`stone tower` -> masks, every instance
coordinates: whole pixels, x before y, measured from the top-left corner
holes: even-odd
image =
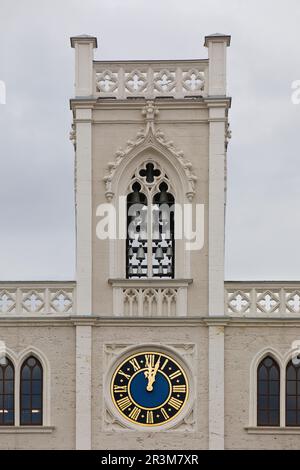
[[[183,61],[138,61],[106,62],[93,60],[93,51],[97,46],[96,37],[82,36],[70,38],[76,58],[75,98],[70,100],[73,117],[73,134],[76,157],[77,274],[76,303],[79,323],[76,327],[77,369],[76,410],[76,438],[78,447],[115,447],[135,448],[138,436],[142,447],[223,448],[224,441],[224,327],[214,323],[214,318],[224,316],[224,215],[225,197],[224,174],[230,98],[226,97],[226,50],[230,43],[230,36],[215,34],[204,38],[209,58]],[[110,385],[115,368],[128,356],[148,350],[169,354],[180,364],[187,376],[189,393],[184,405],[173,419],[157,424],[125,419],[131,410],[122,413],[113,402]],[[177,230],[189,224],[188,211],[193,211],[192,223],[197,223],[195,240],[189,244],[184,234],[164,243],[157,243],[155,234],[149,241],[149,232],[131,243],[128,239],[125,213],[130,194],[145,205],[163,199],[167,193],[182,215],[175,222]],[[116,214],[116,222],[110,229],[107,238],[101,232],[105,212],[110,221]],[[111,438],[113,431],[123,434],[117,441]]]

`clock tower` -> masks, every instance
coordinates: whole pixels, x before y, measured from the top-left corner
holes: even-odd
[[[204,45],[208,50],[208,59],[165,61],[103,61],[93,59],[98,39],[85,35],[70,38],[75,52],[75,96],[70,100],[73,116],[72,137],[76,159],[76,234],[77,238],[76,325],[76,447],[80,449],[99,448],[114,448],[219,449],[224,447],[224,326],[220,320],[224,315],[224,241],[225,169],[230,100],[226,95],[226,50],[230,43],[230,36],[216,34],[205,37]]]

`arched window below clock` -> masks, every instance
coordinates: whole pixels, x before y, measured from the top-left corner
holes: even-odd
[[[259,363],[257,371],[257,426],[279,426],[280,422],[280,370],[277,363],[272,356],[268,355]]]
[[[20,425],[43,425],[43,371],[42,366],[38,359],[34,356],[30,356],[23,362],[20,373]]]
[[[294,364],[292,360],[287,364],[286,371],[286,426],[300,426],[300,365],[298,361]]]
[[[136,170],[132,177],[127,196],[127,229],[126,252],[126,278],[161,278],[170,279],[174,278],[175,268],[175,252],[174,223],[175,199],[173,190],[167,174],[163,170],[155,161],[147,161]]]
[[[9,358],[5,357],[1,357],[0,366],[0,424],[5,426],[10,425],[14,425],[14,399],[15,377],[15,372],[14,367],[12,363]]]

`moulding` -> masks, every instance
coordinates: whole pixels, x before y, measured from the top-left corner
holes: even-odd
[[[103,431],[127,431],[143,433],[170,432],[196,432],[196,421],[195,417],[196,409],[196,402],[195,397],[197,369],[196,366],[196,345],[193,343],[159,343],[152,343],[139,344],[129,343],[108,343],[104,344],[104,359],[106,372],[103,378],[104,402]],[[143,350],[151,348],[174,355],[179,362],[183,367],[189,379],[190,391],[189,397],[184,409],[176,418],[168,423],[151,428],[146,428],[130,422],[125,419],[117,410],[113,404],[110,397],[110,382],[117,363],[122,361],[128,355],[134,352]]]
[[[115,175],[122,162],[134,151],[137,153],[137,149],[141,151],[150,146],[162,151],[166,151],[174,157],[180,165],[185,173],[187,184],[186,196],[191,201],[195,193],[195,185],[198,177],[193,172],[192,163],[184,157],[183,151],[177,149],[172,141],[167,139],[163,131],[155,126],[155,118],[159,112],[153,101],[149,100],[143,108],[142,113],[145,122],[143,128],[139,130],[134,140],[128,140],[125,149],[119,149],[115,154],[115,160],[108,163],[107,174],[103,179],[105,183],[106,189],[105,196],[109,202],[112,200],[115,194]]]

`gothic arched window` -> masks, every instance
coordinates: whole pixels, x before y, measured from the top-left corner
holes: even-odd
[[[280,422],[280,370],[278,364],[271,356],[266,356],[260,363],[257,370],[257,426],[279,426]]]
[[[175,261],[174,260],[175,245],[174,238],[174,205],[175,201],[169,179],[165,172],[154,162],[147,162],[137,169],[132,178],[127,199],[127,211],[126,272],[127,278],[144,278],[148,277],[169,278],[174,278]]]
[[[9,359],[5,357],[1,357],[0,360],[0,425],[14,425],[14,367],[12,363]]]
[[[43,398],[43,370],[40,362],[33,356],[29,356],[22,364],[20,378],[20,425],[42,425],[43,405],[42,406]]]
[[[298,360],[294,364],[292,360],[287,364],[286,371],[286,426],[300,426],[300,365]]]

